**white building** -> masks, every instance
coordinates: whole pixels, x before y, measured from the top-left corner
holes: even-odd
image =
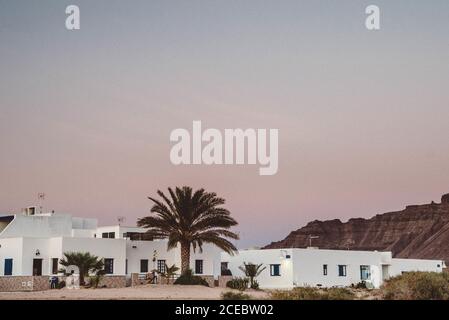
[[[245,263],[262,264],[266,269],[256,278],[261,288],[282,289],[287,289],[299,286],[317,286],[321,287],[348,286],[364,281],[371,284],[377,289],[384,280],[408,271],[421,271],[442,272],[445,266],[444,261],[436,260],[401,259],[392,258],[392,252],[336,250],[329,250],[313,248],[301,249],[295,248],[291,249],[241,250],[238,255],[231,256],[222,252],[222,268],[231,270],[233,276],[244,276],[243,272],[238,268]]]
[[[22,214],[0,215],[0,276],[23,276],[56,275],[60,267],[57,262],[63,257],[65,252],[88,252],[104,259],[106,275],[121,276],[128,276],[132,273],[148,273],[155,269],[163,272],[166,265],[170,266],[174,264],[181,267],[180,250],[167,250],[167,241],[146,239],[143,228],[118,226],[98,227],[96,219],[77,218],[67,214],[46,213],[38,214],[34,208],[30,208]],[[191,268],[196,274],[218,278],[220,271],[220,249],[210,245],[203,245],[203,252],[192,250],[191,261]]]
[[[67,214],[58,214],[52,213],[38,214],[36,208],[31,207],[21,214],[0,215],[0,277],[15,277],[48,276],[57,275],[60,268],[58,262],[66,252],[88,252],[104,259],[107,276],[111,277],[129,278],[131,274],[145,274],[155,269],[162,273],[167,265],[181,266],[180,249],[167,250],[167,241],[147,239],[143,228],[118,226],[98,227],[96,219],[77,218]],[[409,271],[427,271],[442,272],[445,262],[436,260],[398,259],[392,258],[391,252],[308,249],[294,249],[242,250],[232,256],[211,245],[203,245],[203,252],[191,252],[190,265],[195,274],[206,276],[213,280],[218,278],[224,269],[230,270],[235,277],[245,276],[239,267],[245,263],[263,264],[266,268],[257,279],[261,288],[289,289],[298,286],[347,286],[364,281],[370,283],[375,287],[379,287],[385,279]]]

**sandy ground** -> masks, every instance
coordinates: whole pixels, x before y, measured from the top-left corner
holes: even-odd
[[[101,289],[81,289],[77,290],[61,289],[33,292],[0,292],[0,300],[39,300],[43,299],[48,300],[101,300],[146,299],[170,299],[174,300],[181,299],[196,299],[200,300],[221,299],[221,293],[231,290],[224,288],[211,288],[202,286],[158,285],[144,285],[144,286],[110,289],[105,288]],[[267,293],[260,291],[248,291],[244,293],[249,294],[254,299],[267,299]]]

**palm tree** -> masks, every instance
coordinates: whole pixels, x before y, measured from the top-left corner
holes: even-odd
[[[181,272],[183,273],[190,268],[190,255],[191,245],[195,252],[197,246],[202,253],[202,246],[205,242],[214,244],[229,254],[233,254],[237,249],[227,238],[234,239],[239,239],[238,235],[228,230],[233,226],[237,225],[237,222],[230,216],[230,212],[221,206],[226,202],[223,198],[217,197],[216,193],[210,193],[202,189],[193,192],[191,187],[184,186],[183,188],[176,187],[175,190],[168,188],[170,198],[165,195],[162,191],[158,190],[158,195],[163,199],[160,200],[150,197],[154,204],[151,211],[157,215],[142,218],[138,220],[138,225],[147,228],[147,235],[154,238],[168,238],[168,250],[176,248],[179,242],[181,249]]]
[[[244,272],[246,276],[250,278],[250,284],[251,288],[255,288],[255,278],[260,275],[262,271],[263,271],[267,268],[265,267],[262,268],[263,264],[258,264],[258,265],[251,263],[246,264],[245,261],[243,266],[239,266],[239,269],[243,271]]]
[[[59,262],[63,267],[76,266],[79,268],[80,276],[80,285],[84,285],[84,278],[90,274],[88,273],[97,273],[104,268],[104,264],[103,260],[98,257],[87,252],[65,252],[64,254],[65,258],[59,260]],[[66,272],[63,269],[62,272]]]
[[[167,264],[165,264],[165,272],[161,273],[163,274],[161,275],[167,279],[167,284],[170,284],[170,280],[174,278],[176,274],[176,273],[179,269],[179,267],[178,267],[174,264],[171,266],[169,268]]]

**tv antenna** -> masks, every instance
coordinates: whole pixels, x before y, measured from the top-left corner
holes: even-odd
[[[43,211],[43,202],[45,199],[45,193],[41,192],[39,193],[38,193],[39,209],[39,210],[42,215]]]
[[[117,220],[120,227],[125,221],[126,219],[124,216],[121,216],[117,217]]]

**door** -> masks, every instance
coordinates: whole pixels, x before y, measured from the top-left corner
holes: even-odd
[[[13,265],[13,259],[5,259],[4,270],[4,275],[6,276],[10,276],[12,275]]]
[[[389,279],[390,278],[389,273],[389,265],[382,265],[382,280],[384,281]]]
[[[42,274],[42,259],[33,259],[33,276],[41,276]]]

